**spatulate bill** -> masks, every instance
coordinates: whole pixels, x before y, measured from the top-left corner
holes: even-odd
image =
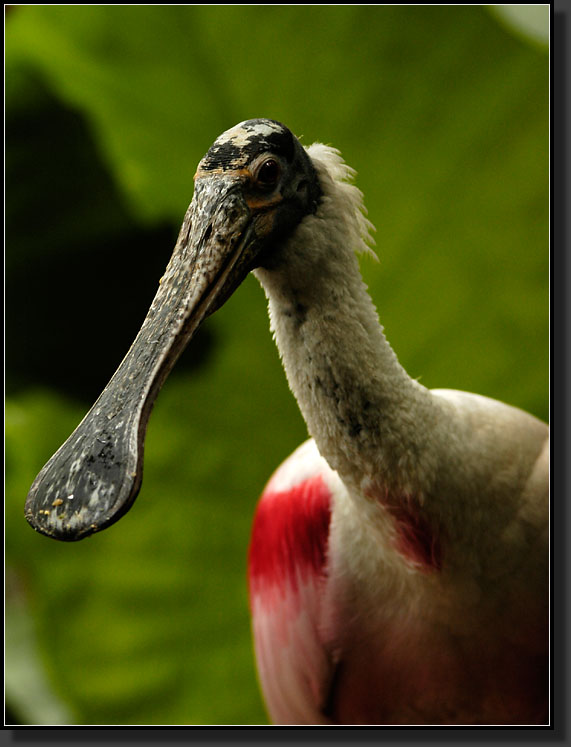
[[[251,242],[251,215],[241,196],[235,179],[221,178],[197,183],[193,200],[187,212],[172,256],[144,322],[134,342],[114,375],[94,405],[68,439],[40,471],[29,492],[25,508],[25,516],[34,529],[52,538],[71,541],[81,539],[114,523],[130,509],[139,491],[142,479],[144,441],[148,419],[156,396],[174,363],[205,317],[221,304],[244,278],[249,269],[247,248]]]

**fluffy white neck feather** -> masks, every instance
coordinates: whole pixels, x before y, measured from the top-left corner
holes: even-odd
[[[337,150],[315,143],[307,149],[319,176],[323,197],[316,213],[305,218],[271,267],[254,271],[269,299],[270,322],[289,382],[309,429],[321,453],[347,484],[361,490],[366,483],[381,476],[385,487],[411,493],[430,486],[431,457],[422,458],[425,441],[423,423],[428,424],[434,416],[435,405],[428,391],[411,379],[401,365],[385,337],[374,306],[360,274],[356,252],[369,252],[371,224],[366,218],[361,192],[350,181],[354,172],[343,162]]]

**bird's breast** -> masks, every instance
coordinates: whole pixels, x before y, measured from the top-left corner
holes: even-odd
[[[396,724],[400,725],[429,724],[464,725],[545,723],[547,716],[546,684],[547,676],[543,657],[530,658],[528,654],[504,640],[500,647],[493,636],[466,638],[457,637],[445,628],[425,629],[420,623],[401,619],[373,632],[364,633],[362,627],[345,637],[344,650],[334,682],[328,715],[337,724]]]

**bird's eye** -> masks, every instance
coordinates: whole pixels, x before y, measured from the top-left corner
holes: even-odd
[[[261,164],[257,172],[256,179],[258,185],[267,188],[275,187],[280,177],[281,169],[279,162],[272,158],[269,158]]]

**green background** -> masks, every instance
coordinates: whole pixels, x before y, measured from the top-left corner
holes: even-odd
[[[547,44],[518,30],[486,6],[17,6],[8,12],[6,32],[6,375],[6,686],[9,722],[27,724],[127,725],[264,724],[268,722],[257,686],[250,636],[245,570],[249,530],[256,501],[270,473],[307,434],[288,388],[268,328],[263,292],[251,276],[194,340],[163,389],[149,423],[143,488],[133,510],[109,530],[79,543],[60,544],[34,533],[22,518],[25,495],[36,473],[77,424],[121,360],[146,313],[191,197],[195,165],[219,133],[246,118],[269,117],[283,121],[308,144],[317,139],[338,147],[357,173],[376,232],[378,263],[363,257],[362,268],[388,337],[408,372],[427,386],[474,390],[548,417],[549,62]]]

